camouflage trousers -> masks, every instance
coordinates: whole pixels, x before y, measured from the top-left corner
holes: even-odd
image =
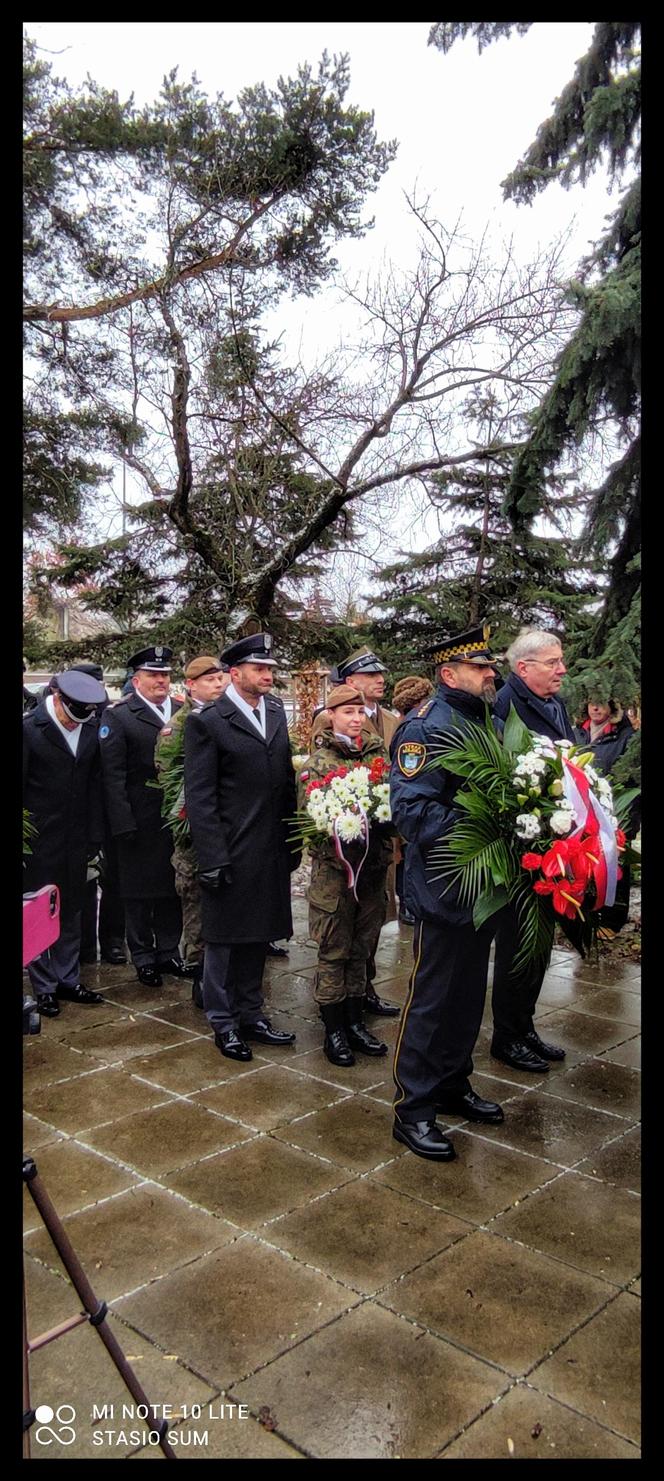
[[[190,963],[203,963],[204,947],[201,934],[201,889],[197,874],[197,863],[193,850],[176,847],[171,859],[175,875],[175,887],[181,902],[183,922],[183,954]]]
[[[314,989],[315,1000],[323,1005],[341,1001],[348,996],[362,996],[365,990],[367,961],[374,955],[386,912],[386,868],[361,871],[357,890],[358,900],[347,886],[345,873],[325,861],[313,859],[309,896],[309,933],[318,946],[318,968]]]

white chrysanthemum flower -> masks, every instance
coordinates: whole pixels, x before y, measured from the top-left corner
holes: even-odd
[[[379,804],[389,801],[390,790],[389,783],[379,783],[374,786],[373,790],[374,796],[377,800]]]
[[[360,839],[364,836],[364,825],[363,820],[359,814],[353,813],[344,813],[337,819],[337,831],[340,838],[345,842],[351,842]]]
[[[534,839],[540,835],[541,830],[539,820],[531,812],[517,815],[516,822],[516,831],[518,836],[526,840]]]
[[[383,802],[377,806],[375,813],[375,819],[379,822],[386,822],[390,821],[391,817],[389,803]]]
[[[558,750],[569,751],[575,743],[567,739],[556,739],[555,745]]]
[[[555,811],[550,815],[549,822],[552,832],[559,836],[565,835],[569,833],[573,824],[574,818],[571,810],[560,808]]]
[[[550,759],[555,759],[556,753],[554,744],[549,737],[543,735],[535,734],[533,737],[533,749],[541,755]]]

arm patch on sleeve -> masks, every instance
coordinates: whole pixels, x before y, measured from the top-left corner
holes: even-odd
[[[412,741],[407,741],[400,744],[397,751],[397,764],[403,775],[410,778],[416,775],[422,767],[426,759],[426,748],[424,744]]]

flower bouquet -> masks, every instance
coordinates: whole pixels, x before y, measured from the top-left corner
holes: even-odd
[[[516,909],[519,928],[519,944],[512,969],[517,973],[533,960],[548,957],[557,922],[583,957],[596,940],[600,908],[614,903],[617,880],[621,873],[619,859],[631,861],[630,850],[619,824],[638,791],[619,792],[591,766],[592,754],[566,740],[553,741],[530,732],[511,706],[501,742],[487,713],[486,724],[439,734],[434,762],[464,780],[453,805],[462,813],[452,830],[433,847],[428,860],[432,880],[443,880],[445,889],[458,885],[460,904],[472,905],[475,928],[508,903]]]
[[[378,755],[368,763],[359,760],[330,770],[324,777],[310,781],[305,789],[305,807],[297,813],[294,823],[293,838],[301,844],[314,846],[333,841],[337,856],[346,869],[349,886],[356,895],[357,882],[369,849],[369,832],[372,825],[389,823],[391,818],[389,795],[389,764]],[[345,851],[349,845],[360,846],[353,849],[354,865]]]

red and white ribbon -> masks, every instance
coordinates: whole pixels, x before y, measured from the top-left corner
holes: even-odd
[[[597,862],[594,866],[593,873],[598,898],[593,909],[599,910],[603,905],[614,905],[617,881],[618,857],[615,830],[607,813],[593,791],[583,769],[563,757],[563,778],[564,794],[571,807],[578,832],[594,834],[597,839]]]
[[[367,815],[362,803],[358,801],[358,808],[362,819],[363,829],[364,852],[355,870],[343,853],[343,844],[339,834],[339,819],[334,819],[333,830],[335,849],[338,858],[343,864],[346,871],[348,887],[352,889],[354,897],[357,901],[357,885],[362,868],[367,856],[369,847],[369,823]]]

